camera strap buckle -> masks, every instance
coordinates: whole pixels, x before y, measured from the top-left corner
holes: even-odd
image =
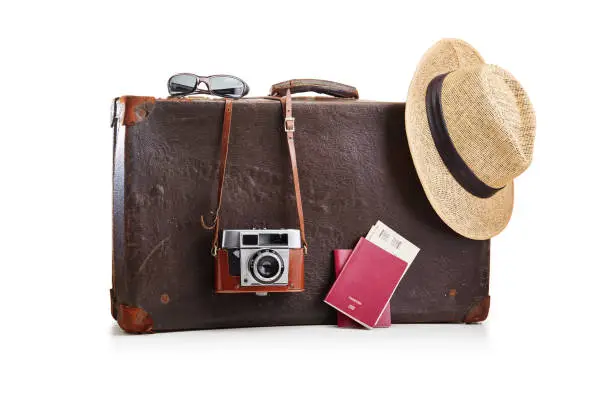
[[[291,116],[284,118],[284,129],[286,133],[293,132],[295,132],[295,118]]]

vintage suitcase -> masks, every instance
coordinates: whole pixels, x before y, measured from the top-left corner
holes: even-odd
[[[404,104],[366,101],[337,97],[293,97],[296,146],[307,238],[310,246],[305,261],[305,291],[300,293],[272,293],[264,297],[251,294],[214,294],[214,263],[210,251],[213,233],[202,228],[199,216],[209,213],[216,203],[220,147],[224,107],[223,99],[158,99],[151,97],[125,96],[114,100],[112,118],[114,132],[113,177],[113,265],[111,299],[112,315],[126,332],[137,333],[175,330],[287,325],[336,324],[336,311],[322,302],[334,279],[333,249],[351,248],[379,218],[422,249],[391,300],[392,324],[427,322],[480,322],[488,316],[489,241],[475,241],[457,235],[438,218],[424,195],[413,166],[405,134]],[[224,228],[297,228],[295,201],[280,101],[262,98],[245,98],[233,102],[233,115],[221,218]],[[293,92],[313,90],[343,96],[353,95],[335,91],[324,83],[314,86],[293,86]]]

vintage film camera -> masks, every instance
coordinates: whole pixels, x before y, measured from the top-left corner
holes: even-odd
[[[223,230],[221,248],[217,254],[217,264],[215,270],[215,289],[217,293],[236,293],[249,292],[264,295],[270,292],[300,292],[304,290],[304,264],[303,260],[304,252],[301,241],[300,231],[295,229],[280,229],[276,230],[260,229],[250,230]]]

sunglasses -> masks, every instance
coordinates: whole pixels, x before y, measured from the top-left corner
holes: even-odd
[[[168,81],[168,91],[171,96],[182,96],[190,94],[204,94],[213,95],[226,98],[232,98],[236,99],[247,95],[249,91],[249,87],[242,79],[228,75],[222,75],[202,76],[186,73],[172,75]],[[198,88],[201,83],[205,84],[207,89]]]

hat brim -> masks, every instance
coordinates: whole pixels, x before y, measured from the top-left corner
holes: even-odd
[[[450,173],[443,162],[434,144],[430,131],[427,117],[425,100],[427,87],[431,80],[438,75],[474,65],[481,65],[485,63],[483,59],[475,49],[461,40],[446,39],[437,43],[425,53],[420,62],[410,85],[406,107],[405,120],[408,143],[417,173],[429,201],[438,215],[448,226],[459,234],[475,240],[484,240],[495,236],[505,228],[511,216],[513,207],[514,188],[512,182],[491,197],[484,199],[474,196],[465,190]]]

